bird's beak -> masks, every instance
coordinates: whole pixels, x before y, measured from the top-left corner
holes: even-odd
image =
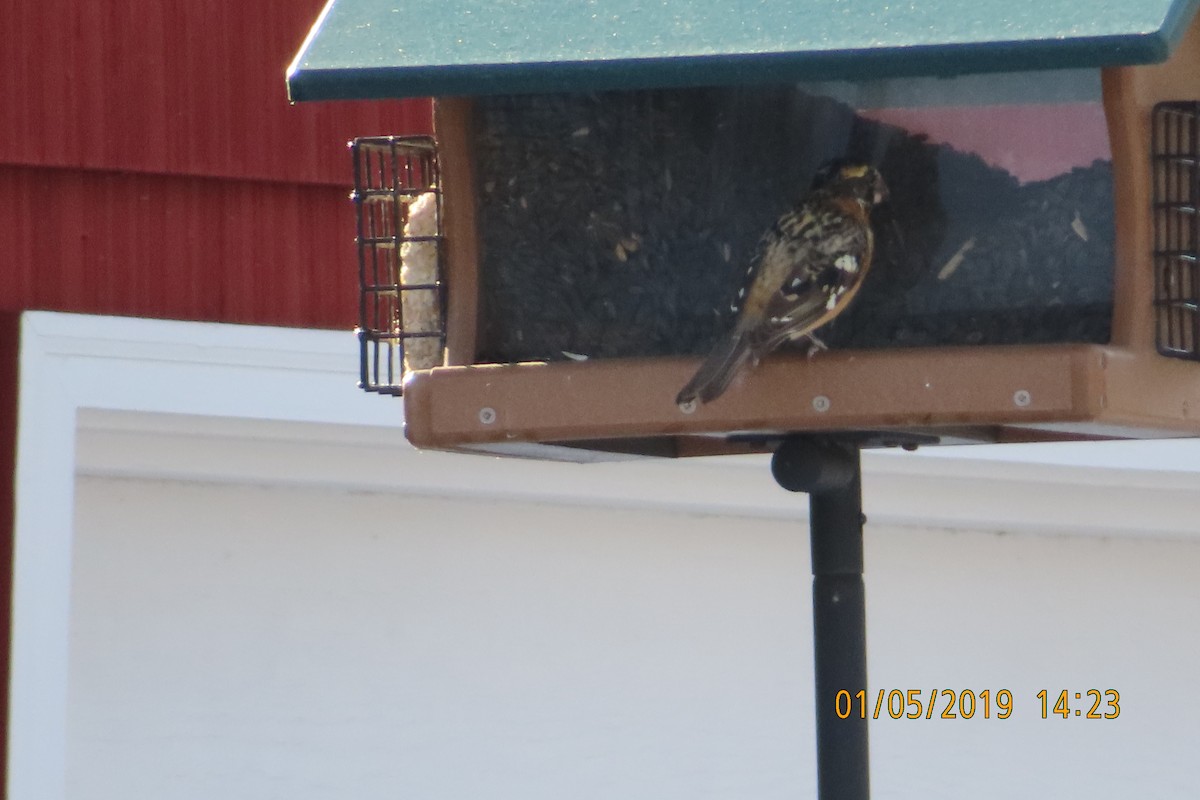
[[[889,199],[890,195],[886,185],[881,181],[876,182],[873,200],[873,204],[878,205],[884,203]]]

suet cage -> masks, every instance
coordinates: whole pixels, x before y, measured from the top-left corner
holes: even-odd
[[[442,276],[441,194],[438,187],[437,148],[432,136],[384,136],[359,139],[352,143],[354,190],[351,196],[356,208],[360,296],[358,336],[360,344],[360,386],[368,391],[399,395],[404,372],[440,366],[445,346],[445,286]]]
[[[605,454],[695,455],[766,450],[794,432],[851,432],[871,443],[1024,441],[1191,436],[1200,429],[1200,308],[1200,88],[1200,23],[1194,22],[1157,63],[1069,65],[1047,70],[993,56],[976,71],[910,63],[901,77],[828,69],[795,80],[623,81],[621,87],[527,86],[487,80],[435,99],[435,139],[383,137],[354,142],[365,388],[404,396],[407,436],[419,446],[586,460]],[[805,192],[818,166],[834,156],[872,164],[885,176],[892,197],[873,216],[877,252],[866,284],[851,308],[819,333],[827,352],[776,351],[714,403],[684,409],[673,400],[703,354],[730,324],[730,301],[761,233]]]
[[[1155,295],[1157,344],[1160,354],[1200,361],[1200,266],[1197,262],[1198,246],[1200,242],[1200,102],[1164,102],[1155,107],[1153,121],[1153,186]]]

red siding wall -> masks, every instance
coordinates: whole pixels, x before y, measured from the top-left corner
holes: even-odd
[[[357,317],[353,214],[345,187],[112,172],[0,166],[0,291],[0,309],[39,308],[93,313],[267,324],[351,328]]]
[[[11,31],[0,53],[0,311],[30,308],[250,323],[351,328],[356,318],[352,207],[346,198],[351,178],[345,141],[357,135],[428,132],[431,120],[427,102],[343,103],[289,106],[283,72],[322,7],[322,0],[198,0],[184,4],[134,0],[118,3],[51,0],[39,3],[6,3],[6,28]]]
[[[283,72],[320,10],[323,0],[43,0],[2,3],[3,40],[0,44],[0,685],[7,686],[17,368],[17,312],[28,309],[350,329],[357,317],[353,214],[347,195],[351,178],[345,140],[357,135],[428,132],[431,122],[428,102],[288,106]],[[5,783],[7,692],[0,691],[0,787]]]

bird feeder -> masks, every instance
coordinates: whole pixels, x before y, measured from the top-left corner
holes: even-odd
[[[818,798],[868,799],[867,719],[834,711],[839,689],[867,686],[860,447],[869,444],[1188,436],[1200,427],[1200,98],[1200,24],[1196,0],[1143,0],[1097,7],[1072,0],[887,3],[880,0],[746,3],[734,13],[688,0],[493,4],[482,0],[332,0],[288,74],[293,100],[435,96],[435,138],[372,137],[352,143],[362,304],[362,386],[404,398],[407,436],[417,446],[584,460],[609,453],[684,455],[772,450],[772,476],[786,489],[810,494]],[[774,352],[709,403],[676,402],[703,355],[730,327],[756,240],[803,195],[830,157],[875,167],[887,184],[890,202],[871,211],[875,251],[852,305],[819,332],[824,352]]]
[[[683,2],[643,5],[629,0],[596,14],[547,2],[498,7],[470,0],[409,2],[396,14],[373,0],[335,0],[326,10],[288,75],[293,100],[435,96],[435,137],[375,136],[352,142],[361,286],[362,386],[404,398],[407,436],[417,446],[585,460],[604,454],[696,455],[767,450],[794,432],[852,432],[863,441],[952,443],[1192,436],[1200,430],[1200,90],[1200,27],[1194,2],[1150,0],[1103,9],[1057,0],[1017,13],[1000,0],[935,8],[880,3],[759,4],[729,15]],[[731,302],[761,234],[805,193],[820,164],[844,157],[877,167],[891,195],[872,217],[876,246],[871,272],[851,307],[818,333],[827,350],[776,350],[711,404],[678,406],[674,397],[731,321]]]

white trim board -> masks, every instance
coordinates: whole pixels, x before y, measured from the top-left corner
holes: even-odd
[[[342,491],[445,496],[485,500],[517,500],[588,507],[635,508],[739,518],[807,519],[807,498],[783,491],[772,482],[766,457],[626,461],[585,464],[535,461],[418,451],[407,444],[398,426],[273,421],[85,409],[77,417],[76,470],[79,475],[330,489]],[[1200,518],[1200,476],[1188,473],[923,457],[869,452],[864,455],[864,504],[871,523],[896,528],[949,528],[978,531],[1117,536],[1189,536],[1195,533],[1193,520]]]
[[[385,403],[374,403],[354,386],[354,341],[348,334],[30,312],[22,316],[14,533],[14,560],[7,796],[13,800],[63,800],[65,793],[68,645],[77,418],[91,409],[136,414],[186,414],[204,418],[230,418],[387,426],[396,412]]]
[[[14,558],[12,659],[7,796],[13,800],[63,800],[65,791],[67,674],[74,482],[77,474],[176,480],[227,482],[545,502],[597,507],[627,506],[739,517],[804,518],[805,500],[772,484],[764,457],[579,464],[543,463],[416,451],[403,442],[400,402],[365,394],[356,388],[357,346],[349,333],[28,312],[22,317]],[[872,523],[888,526],[1089,535],[1195,536],[1200,512],[1200,441],[1031,448],[944,449],[927,454],[869,453],[864,456],[865,505]],[[1047,462],[1093,458],[1098,467],[1066,467]]]

